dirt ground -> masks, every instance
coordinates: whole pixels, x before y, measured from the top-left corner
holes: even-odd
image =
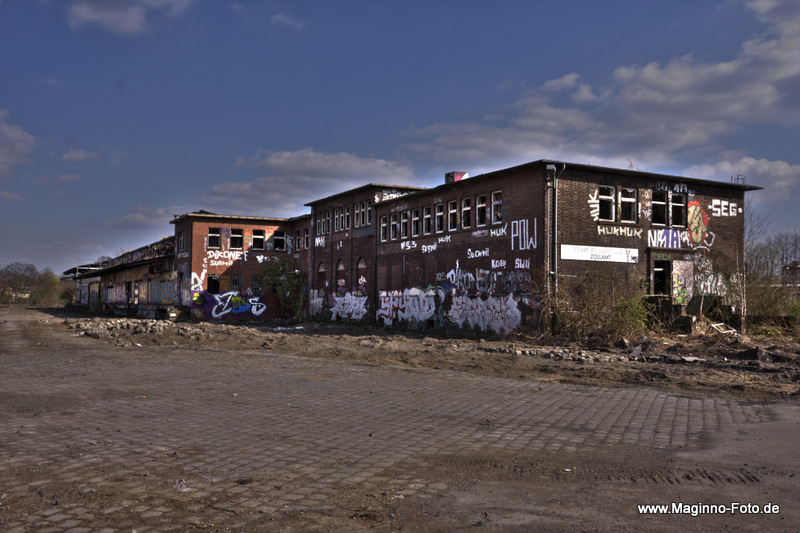
[[[532,516],[539,531],[659,531],[758,530],[795,531],[800,520],[796,457],[797,431],[796,399],[800,396],[800,344],[767,338],[743,338],[721,335],[650,337],[608,346],[543,346],[527,338],[461,339],[334,324],[214,324],[81,316],[58,309],[19,310],[3,308],[0,317],[4,323],[13,314],[26,323],[21,329],[25,346],[58,346],[62,357],[73,359],[90,336],[99,353],[125,347],[115,357],[131,357],[133,347],[156,347],[160,355],[173,346],[176,364],[195,355],[192,351],[212,346],[220,357],[235,357],[226,348],[313,358],[332,358],[365,363],[441,369],[522,380],[618,387],[649,387],[693,397],[722,397],[746,404],[768,404],[776,414],[771,422],[733,425],[708,440],[700,450],[668,450],[619,444],[570,455],[543,452],[520,454],[463,452],[458,454],[419,456],[392,466],[385,475],[406,480],[411,492],[364,485],[342,491],[319,509],[274,514],[266,528],[240,510],[228,510],[224,501],[205,502],[208,508],[229,511],[229,522],[199,523],[174,530],[241,531],[369,530],[380,531],[531,531]],[[780,516],[763,523],[765,516],[674,516],[642,515],[630,522],[632,503],[753,501],[755,496],[784,505]],[[85,488],[57,482],[43,491],[32,485],[24,504],[3,493],[0,478],[0,518],[38,512],[37,493],[43,508],[70,500],[86,502],[100,497]],[[70,409],[70,399],[34,395],[5,397],[0,389],[0,406],[16,416],[32,416],[55,409]],[[155,493],[147,496],[167,508],[189,504]],[[119,519],[112,529],[130,531],[137,523],[134,516]],[[417,479],[438,480],[435,484],[414,485]],[[247,478],[236,482],[243,485],[265,481]],[[113,494],[98,509],[116,504]],[[35,479],[41,472],[18,473]]]
[[[607,386],[647,386],[667,391],[701,395],[710,394],[743,400],[759,401],[800,395],[800,343],[770,337],[750,338],[714,332],[710,335],[651,336],[639,339],[620,339],[617,343],[599,346],[543,345],[538,341],[521,335],[490,339],[449,338],[430,333],[403,332],[381,328],[310,322],[299,324],[268,324],[248,323],[240,325],[113,318],[70,317],[55,310],[56,317],[44,323],[55,329],[67,329],[74,335],[94,337],[121,346],[197,346],[230,347],[233,342],[238,349],[258,349],[278,351],[283,354],[310,357],[336,358],[360,362],[454,370],[482,375],[524,380]]]

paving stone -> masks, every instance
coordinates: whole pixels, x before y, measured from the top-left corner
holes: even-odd
[[[17,500],[29,494],[28,487],[46,487],[51,483],[69,483],[104,495],[125,493],[127,499],[105,509],[86,496],[33,516],[25,527],[18,515],[7,529],[23,528],[39,522],[61,530],[81,526],[84,519],[109,517],[136,525],[136,531],[167,529],[174,524],[208,524],[235,519],[235,513],[215,510],[212,497],[224,498],[226,509],[271,512],[323,507],[327,499],[336,497],[338,484],[373,482],[395,487],[400,495],[425,494],[446,490],[446,485],[388,472],[403,460],[430,454],[498,450],[528,453],[538,450],[587,451],[602,445],[622,442],[644,446],[687,449],[701,442],[705,433],[732,422],[769,420],[769,405],[745,405],[717,398],[689,399],[649,389],[609,389],[550,383],[536,383],[462,374],[456,372],[355,365],[344,362],[274,356],[249,361],[246,368],[197,356],[160,353],[145,366],[116,359],[114,364],[98,363],[91,371],[41,379],[25,373],[3,381],[8,394],[47,389],[54,394],[88,396],[95,390],[115,391],[74,408],[71,417],[45,412],[30,421],[0,419],[0,459],[17,469],[39,468],[45,478],[35,483],[11,483],[3,491]],[[50,457],[62,455],[66,444],[82,451],[79,461],[53,462]],[[174,503],[144,499],[167,488],[174,490]],[[67,504],[76,506],[67,515]]]

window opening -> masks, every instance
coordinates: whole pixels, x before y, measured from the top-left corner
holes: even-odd
[[[480,227],[481,226],[485,226],[487,222],[487,207],[486,203],[487,199],[487,195],[483,194],[478,196],[476,202],[476,225]]]
[[[600,186],[598,195],[599,201],[599,219],[605,221],[614,221],[614,187],[604,186]]]
[[[502,223],[503,216],[502,215],[502,191],[496,191],[492,193],[492,224],[498,224]]]
[[[208,228],[208,248],[220,248],[221,243],[220,232],[220,227],[214,228]]]
[[[636,189],[630,188],[622,188],[619,193],[620,209],[620,221],[625,222],[637,222],[637,193]]]

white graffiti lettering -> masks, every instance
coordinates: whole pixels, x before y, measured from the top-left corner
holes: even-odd
[[[598,221],[600,212],[599,189],[596,189],[594,194],[590,194],[588,202],[590,209],[590,215],[593,221]]]
[[[485,257],[489,257],[489,248],[486,248],[482,250],[476,250],[468,249],[467,252],[467,257],[471,259],[476,258]]]
[[[521,250],[537,249],[537,219],[534,218],[533,238],[529,237],[529,220],[525,219],[514,221],[512,221],[511,236],[511,249],[514,250],[515,237],[518,241],[518,249]]]
[[[507,225],[506,223],[503,227],[496,229],[492,229],[490,232],[491,237],[496,237],[505,236],[507,233]]]
[[[348,319],[361,320],[367,311],[366,306],[367,300],[367,296],[356,296],[349,292],[342,296],[333,296],[334,304],[330,310],[332,314],[332,319],[343,318]]]
[[[530,269],[530,259],[524,259],[516,258],[515,261],[515,268],[518,269]]]
[[[737,214],[742,212],[742,208],[739,208],[735,202],[730,202],[726,200],[713,199],[712,204],[708,206],[712,211],[712,216],[717,217],[721,217],[736,216]]]
[[[434,244],[428,245],[422,245],[421,249],[422,253],[431,253],[437,250],[437,245],[435,242]]]
[[[661,229],[659,230],[648,230],[648,247],[681,249],[681,238],[680,231],[676,229]]]
[[[443,236],[438,238],[438,243],[446,243],[451,242],[451,236],[449,235],[445,236]]]
[[[491,262],[491,265],[493,269],[505,268],[506,266],[506,260],[502,259],[496,260],[494,258]]]
[[[417,247],[417,245],[416,241],[408,241],[406,242],[401,242],[401,250],[410,250]]]
[[[641,238],[642,236],[642,229],[632,228],[628,227],[608,226],[597,226],[598,235],[610,235],[617,236]]]
[[[325,245],[325,236],[318,236],[316,237],[315,238],[315,246],[318,247],[324,247]]]
[[[191,287],[191,291],[200,291],[204,290],[204,282],[207,272],[204,268],[200,275],[193,272],[192,274]]]

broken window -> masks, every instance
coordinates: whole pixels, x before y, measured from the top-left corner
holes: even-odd
[[[503,219],[502,210],[502,191],[496,191],[492,193],[491,197],[492,211],[492,224],[501,224]]]
[[[238,292],[242,290],[242,274],[230,274],[230,290]]]
[[[444,232],[444,205],[440,203],[435,205],[435,229],[436,233]]]
[[[669,261],[655,261],[653,271],[653,295],[670,295],[672,286],[671,265]]]
[[[253,230],[253,235],[252,248],[258,250],[263,250],[265,243],[265,230]]]
[[[220,290],[220,274],[209,274],[207,284],[207,292],[213,294],[218,294]]]
[[[286,251],[286,239],[285,232],[281,231],[276,231],[273,235],[273,249],[276,251]]]
[[[487,195],[483,194],[477,196],[476,205],[476,226],[485,226],[487,222]]]
[[[391,240],[396,240],[398,236],[398,219],[397,214],[392,214],[390,220],[390,236]]]
[[[420,225],[419,208],[411,211],[411,233],[412,237],[419,237],[420,233]]]
[[[244,238],[243,240],[243,229],[239,228],[232,228],[231,231],[230,244],[230,248],[234,250],[241,250],[243,247]]]
[[[220,228],[216,227],[217,228],[208,228],[208,248],[220,248],[221,243],[220,232]]]
[[[671,193],[670,196],[671,222],[671,226],[686,226],[686,195],[682,194]]]
[[[601,186],[598,188],[599,194],[598,193],[599,207],[599,219],[605,221],[614,221],[614,208],[615,204],[614,197],[614,187],[606,186]]]
[[[423,209],[423,234],[427,235],[431,234],[433,230],[432,219],[432,210],[431,206],[425,206]]]
[[[636,222],[637,220],[636,213],[637,215],[637,191],[633,188],[621,188],[619,194],[620,216],[620,222]]]
[[[453,200],[448,203],[448,230],[452,231],[458,228],[458,200]]]
[[[667,225],[667,195],[666,191],[653,191],[652,204],[652,223],[654,224]]]
[[[463,198],[462,201],[461,211],[462,223],[462,228],[467,229],[472,226],[472,198]]]

